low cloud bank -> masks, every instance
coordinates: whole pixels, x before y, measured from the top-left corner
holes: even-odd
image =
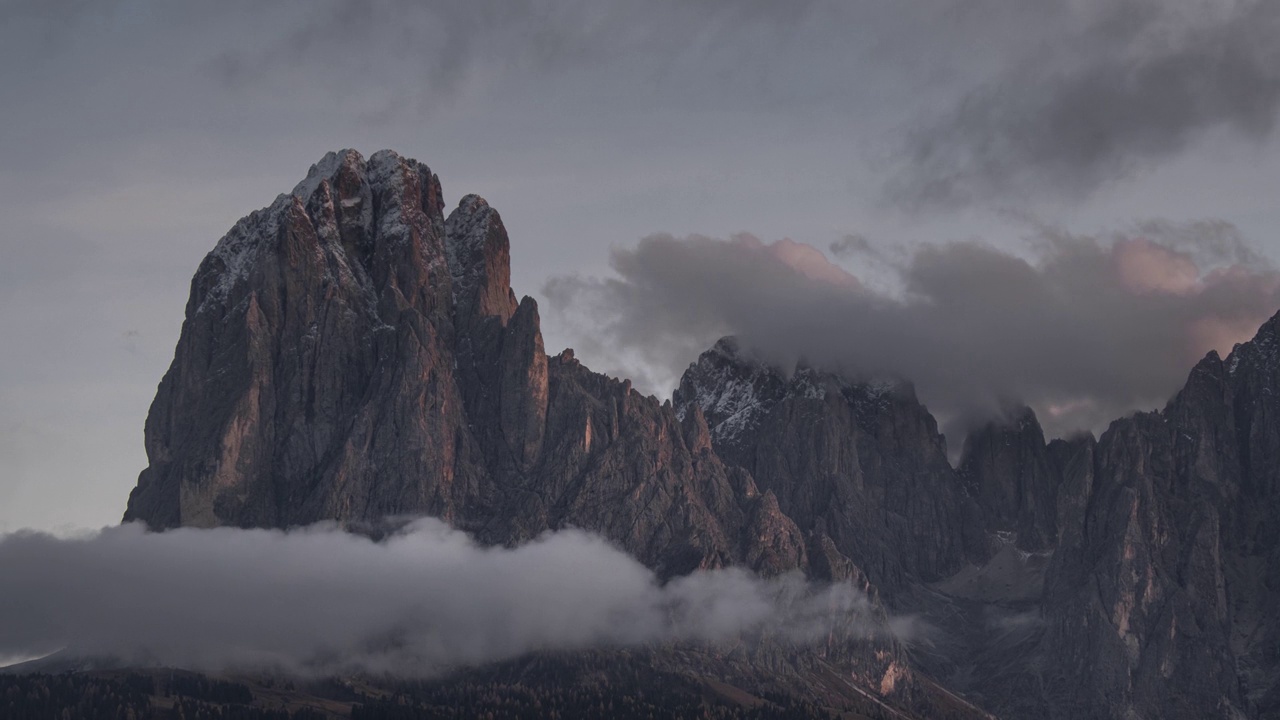
[[[845,635],[878,632],[869,600],[849,584],[811,585],[796,573],[765,580],[738,569],[698,572],[662,585],[647,568],[594,535],[574,530],[556,532],[514,549],[482,547],[436,520],[426,518],[379,542],[325,525],[296,530],[186,529],[151,534],[134,525],[115,527],[69,539],[30,531],[0,536],[0,657],[44,654],[66,647],[79,653],[209,671],[258,668],[314,675],[357,671],[426,676],[454,667],[512,658],[529,652],[624,646],[681,641],[719,642],[759,632],[799,644],[819,640],[838,627]]]
[[[1159,407],[1184,383],[1191,366],[1212,348],[1226,354],[1280,308],[1280,274],[1254,252],[1229,223],[1212,221],[1184,224],[1151,221],[1119,235],[1081,236],[1041,228],[1031,242],[1035,252],[1027,258],[973,240],[927,245],[900,259],[856,237],[832,245],[833,254],[876,269],[876,288],[834,264],[817,248],[787,240],[767,244],[747,234],[729,238],[652,236],[612,254],[613,278],[559,277],[543,288],[558,315],[577,327],[574,344],[588,362],[633,378],[649,391],[668,392],[686,366],[721,335],[734,334],[761,355],[787,369],[800,359],[857,376],[898,376],[914,382],[923,401],[955,432],[1022,402],[1033,407],[1050,435],[1104,427],[1108,421],[1133,410]]]

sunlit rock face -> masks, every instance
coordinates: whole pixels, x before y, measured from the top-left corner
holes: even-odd
[[[149,464],[130,499],[126,519],[140,519],[155,527],[191,525],[289,526],[325,519],[422,512],[448,517],[485,501],[475,443],[462,422],[462,398],[455,378],[452,282],[445,258],[444,218],[439,181],[425,166],[385,151],[366,160],[351,151],[327,156],[293,191],[239,222],[205,259],[196,273],[174,362],[162,382],[145,427]]]
[[[768,549],[755,547],[761,519],[769,515],[749,478],[720,462],[698,431],[685,429],[670,408],[620,382],[589,371],[567,353],[550,359],[544,351],[537,305],[530,297],[518,302],[510,287],[509,240],[500,215],[480,197],[467,195],[446,218],[440,182],[425,165],[384,150],[367,159],[350,150],[326,156],[292,192],[239,222],[206,258],[195,276],[175,360],[162,382],[145,429],[150,466],[143,471],[124,517],[161,528],[183,525],[290,526],[325,520],[360,522],[406,513],[438,516],[496,542],[515,542],[567,524],[596,529],[666,574],[751,559],[771,573],[794,568],[804,559],[803,538],[796,532],[763,533]]]
[[[1077,502],[1063,517],[1067,526],[1053,562],[1045,594],[1050,669],[1060,680],[1053,699],[1062,706],[1107,717],[1125,717],[1127,712],[1146,717],[1277,717],[1280,713],[1280,659],[1275,652],[1280,635],[1280,402],[1280,345],[1277,341],[1280,315],[1264,324],[1252,341],[1237,346],[1225,360],[1211,352],[1191,372],[1185,387],[1159,413],[1141,413],[1115,422],[1092,450],[1093,463],[1079,463],[1067,473],[1072,492],[1087,491],[1087,501]]]
[[[714,449],[728,462],[746,468],[800,527],[819,528],[886,593],[892,610],[920,613],[932,634],[912,648],[917,664],[1001,717],[1124,718],[1280,717],[1280,527],[1280,316],[1223,359],[1212,352],[1192,370],[1185,386],[1162,411],[1118,419],[1098,440],[1090,436],[1047,441],[1033,412],[1023,406],[975,427],[966,439],[958,468],[952,473],[931,418],[902,384],[854,381],[807,367],[774,368],[728,337],[690,366],[675,397],[681,413],[696,407],[708,426]]]

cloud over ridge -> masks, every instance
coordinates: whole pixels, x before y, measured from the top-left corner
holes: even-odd
[[[746,234],[729,238],[648,236],[634,247],[614,250],[612,278],[559,277],[543,289],[555,308],[584,327],[576,340],[583,357],[624,373],[634,372],[655,391],[672,385],[685,366],[720,336],[731,333],[786,370],[800,360],[859,376],[893,375],[914,382],[924,403],[950,421],[991,417],[1013,403],[1031,404],[1051,434],[1094,429],[1127,412],[1159,406],[1180,387],[1192,365],[1210,349],[1229,352],[1235,342],[1247,340],[1280,306],[1280,274],[1257,256],[1230,224],[1215,221],[1187,224],[1144,222],[1130,232],[1087,237],[1042,227],[1033,239],[1034,254],[1028,258],[973,240],[924,245],[901,260],[888,259],[865,242],[838,242],[832,250],[840,256],[862,255],[894,274],[898,292],[869,287],[824,259],[815,247],[799,253],[791,240],[768,244]]]

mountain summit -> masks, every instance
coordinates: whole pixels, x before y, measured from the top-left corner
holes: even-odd
[[[511,291],[509,237],[498,210],[469,194],[446,216],[441,183],[426,165],[383,150],[367,158],[347,150],[325,156],[291,192],[238,222],[204,260],[195,275],[174,360],[161,383],[144,428],[148,460],[123,516],[158,530],[186,526],[288,527],[328,520],[359,529],[396,515],[433,515],[492,544],[514,544],[569,525],[597,532],[665,577],[736,564],[766,575],[798,570],[817,580],[852,581],[869,594],[885,631],[796,652],[772,645],[728,656],[657,650],[651,660],[726,682],[871,704],[887,717],[988,717],[979,707],[1005,718],[1280,718],[1280,345],[1275,318],[1225,360],[1212,353],[1193,369],[1186,386],[1163,411],[1119,419],[1100,437],[1046,442],[1033,412],[1024,408],[973,432],[953,469],[938,424],[907,383],[859,379],[815,367],[775,368],[726,337],[689,367],[671,403],[643,396],[625,382],[589,371],[569,352],[545,354],[536,302]],[[890,634],[891,615],[918,619],[918,632]]]
[[[478,196],[468,195],[446,219],[439,179],[423,164],[384,150],[366,159],[350,150],[327,155],[290,194],[239,222],[203,261],[195,277],[174,362],[161,384],[145,428],[150,467],[143,471],[124,517],[157,528],[200,526],[286,527],[326,520],[366,524],[391,515],[432,514],[494,542],[516,542],[568,524],[596,529],[667,575],[765,556],[745,530],[763,502],[747,475],[726,467],[710,450],[704,427],[678,421],[673,411],[621,382],[587,371],[569,352],[549,358],[544,351],[537,305],[529,296],[518,303],[509,285],[509,242],[500,214]],[[804,550],[799,544],[778,556],[770,571],[789,570]]]

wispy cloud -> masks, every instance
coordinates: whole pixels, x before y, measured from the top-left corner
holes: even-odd
[[[885,187],[890,200],[910,206],[980,203],[1007,204],[1043,195],[1080,199],[1112,180],[1133,174],[1149,164],[1174,156],[1210,130],[1224,129],[1248,138],[1265,139],[1274,129],[1280,104],[1280,5],[1267,0],[1206,4],[1217,12],[1196,13],[1186,6],[1135,0],[1107,4],[1074,40],[1078,51],[1066,58],[1050,51],[1004,70],[999,76],[965,94],[957,105],[937,118],[914,124],[898,156],[904,167]]]

